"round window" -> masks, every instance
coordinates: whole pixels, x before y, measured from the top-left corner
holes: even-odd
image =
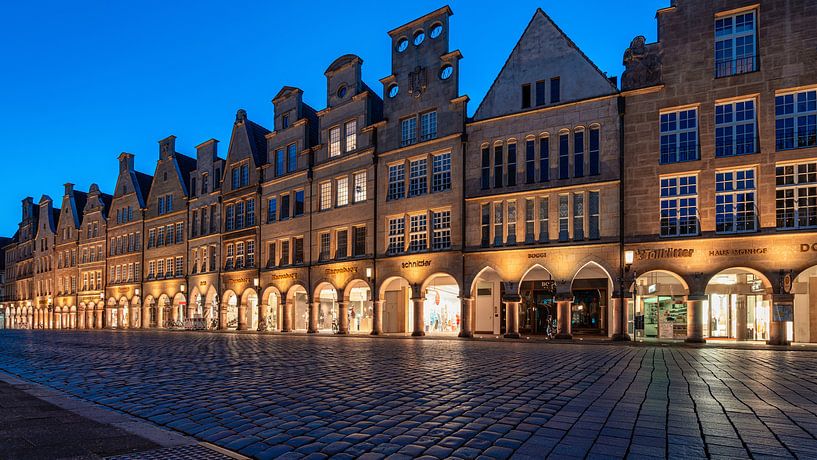
[[[408,48],[409,42],[407,38],[403,37],[398,41],[397,46],[397,51],[401,53],[405,51]]]
[[[338,88],[337,93],[337,97],[339,98],[343,98],[346,96],[348,87],[346,85],[342,85]]]
[[[429,34],[432,39],[434,39],[438,38],[441,34],[443,30],[443,25],[438,23],[433,26]]]
[[[388,97],[390,98],[394,98],[399,92],[399,87],[397,84],[393,84],[388,87]]]
[[[413,42],[415,46],[419,46],[424,40],[425,38],[425,34],[422,30],[417,32],[414,36],[414,38]]]
[[[452,76],[453,72],[453,68],[451,65],[447,64],[441,68],[440,73],[440,79],[445,80],[449,79]]]

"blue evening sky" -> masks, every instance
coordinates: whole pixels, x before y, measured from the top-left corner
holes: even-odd
[[[158,140],[172,134],[177,136],[177,151],[194,156],[194,146],[212,137],[221,141],[219,153],[225,157],[236,110],[245,107],[250,118],[268,128],[272,123],[272,98],[284,84],[304,89],[305,101],[317,109],[325,107],[325,69],[336,57],[350,52],[363,57],[364,80],[376,91],[383,90],[378,80],[389,74],[390,43],[386,31],[443,6],[445,2],[422,0],[408,2],[264,1],[70,1],[7,2],[0,20],[0,157],[3,161],[3,185],[0,189],[0,235],[12,236],[20,217],[20,199],[49,194],[60,207],[64,182],[72,182],[83,192],[95,181],[108,194],[116,182],[118,153],[125,151],[136,154],[136,169],[152,175],[158,155]],[[640,0],[622,9],[622,3],[594,0],[579,3],[553,0],[516,0],[508,2],[452,0],[451,47],[462,51],[460,91],[470,96],[469,115],[475,110],[538,6],[542,8],[604,72],[621,76],[623,53],[633,36],[644,34],[650,42],[656,39],[655,11],[670,4],[668,0]]]

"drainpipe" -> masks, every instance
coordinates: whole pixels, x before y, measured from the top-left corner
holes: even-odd
[[[625,98],[620,95],[617,100],[619,127],[619,272],[620,280],[618,288],[619,294],[619,332],[611,338],[615,341],[629,341],[631,340],[627,332],[627,316],[628,312],[625,294],[626,283],[624,263],[625,227],[625,142],[624,134],[625,130],[624,120],[625,110]]]

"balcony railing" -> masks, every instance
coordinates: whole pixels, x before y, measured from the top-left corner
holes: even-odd
[[[746,56],[734,59],[716,61],[715,68],[715,77],[718,78],[731,76],[746,73],[757,71],[757,56],[753,55],[751,56]]]

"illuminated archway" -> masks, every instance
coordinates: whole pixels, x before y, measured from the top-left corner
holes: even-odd
[[[757,270],[746,267],[736,267],[723,270],[712,276],[706,286],[705,292],[709,301],[704,303],[703,314],[704,325],[703,329],[705,337],[716,338],[733,338],[737,340],[768,340],[771,320],[771,307],[769,295],[773,293],[771,284],[767,277]]]
[[[379,298],[383,300],[382,311],[382,329],[384,333],[408,333],[412,332],[412,325],[409,321],[409,313],[412,309],[411,299],[412,293],[412,287],[405,278],[396,276],[385,279],[379,288]]]
[[[305,287],[300,284],[295,284],[288,289],[286,295],[287,301],[291,310],[291,329],[294,331],[306,331],[308,328],[308,317],[309,313],[308,304],[308,295]]]
[[[372,331],[373,323],[373,303],[371,297],[371,290],[369,284],[360,278],[349,281],[344,289],[343,299],[347,306],[349,322],[349,333],[353,334],[362,333],[368,334]]]

